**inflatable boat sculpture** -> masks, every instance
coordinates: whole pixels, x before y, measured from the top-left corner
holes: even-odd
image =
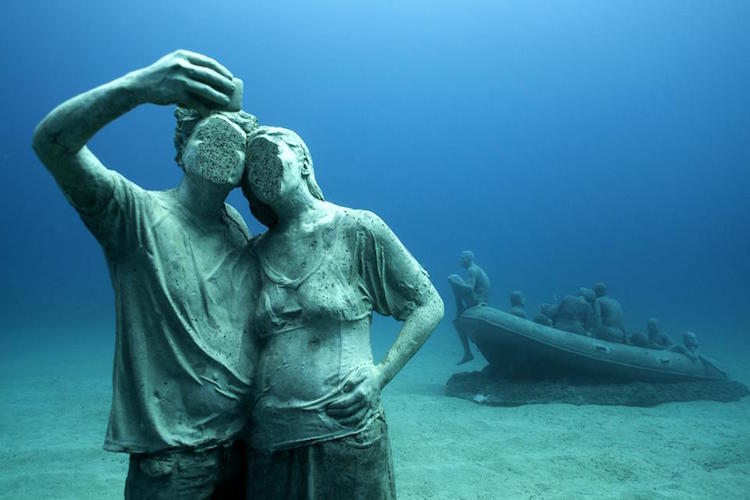
[[[548,402],[619,404],[646,406],[668,401],[686,401],[700,399],[734,401],[750,393],[744,384],[728,380],[727,374],[705,357],[694,361],[683,354],[611,342],[567,332],[533,322],[481,304],[466,310],[455,320],[456,329],[469,336],[490,364],[481,372],[455,374],[448,382],[448,394],[486,404],[507,405]]]

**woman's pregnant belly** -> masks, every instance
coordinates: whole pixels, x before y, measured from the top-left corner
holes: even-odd
[[[312,402],[330,395],[331,390],[335,389],[358,367],[373,363],[369,340],[369,319],[352,322],[344,322],[332,321],[320,326],[299,328],[265,336],[266,345],[261,347],[257,378],[259,398],[270,398],[280,403],[285,402],[293,403]]]

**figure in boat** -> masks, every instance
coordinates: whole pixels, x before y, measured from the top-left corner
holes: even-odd
[[[593,332],[595,337],[612,342],[625,343],[626,339],[623,308],[618,301],[607,295],[607,286],[603,283],[599,282],[592,287],[596,297],[593,302],[594,314],[596,318],[596,324]]]
[[[525,299],[523,292],[516,290],[511,293],[510,300],[511,308],[507,311],[513,315],[525,319],[527,318],[525,307],[526,304]]]
[[[667,334],[661,331],[659,318],[651,317],[647,323],[647,331],[646,335],[639,332],[634,333],[628,337],[628,343],[632,345],[654,349],[668,349],[675,345],[675,344]]]
[[[535,321],[546,326],[550,326],[565,331],[582,335],[589,336],[596,325],[595,321],[594,310],[592,304],[595,298],[592,291],[585,288],[580,288],[578,296],[570,295],[565,295],[558,304],[542,304]]]
[[[456,317],[458,318],[467,308],[479,305],[486,305],[489,299],[490,283],[488,276],[480,266],[476,264],[473,252],[469,250],[466,250],[461,253],[460,264],[466,271],[466,280],[462,279],[458,274],[451,274],[448,278],[452,287],[456,304]],[[461,341],[464,351],[463,358],[459,361],[459,365],[471,361],[474,357],[470,348],[468,336],[459,330],[456,330]]]

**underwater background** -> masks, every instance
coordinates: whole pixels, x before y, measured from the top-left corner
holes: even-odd
[[[675,340],[685,329],[697,332],[704,352],[750,383],[750,43],[750,2],[742,1],[325,1],[142,1],[116,2],[30,0],[4,3],[0,20],[0,48],[2,52],[0,142],[0,441],[2,468],[17,467],[0,481],[0,497],[38,498],[17,463],[21,454],[31,471],[37,463],[28,450],[58,449],[60,464],[70,455],[38,437],[62,432],[44,426],[60,417],[94,426],[82,467],[110,456],[96,447],[105,431],[114,331],[113,296],[102,252],[30,148],[32,130],[48,111],[64,100],[152,62],[174,49],[185,48],[213,56],[244,81],[244,107],[263,123],[295,129],[308,143],[325,197],[336,204],[372,210],[383,218],[430,274],[446,303],[446,318],[423,350],[442,354],[416,360],[405,380],[421,380],[405,392],[433,391],[439,409],[442,387],[462,352],[449,320],[455,314],[446,275],[459,271],[459,252],[470,248],[493,282],[490,304],[505,309],[511,290],[524,290],[531,315],[538,305],[602,280],[624,307],[627,331],[642,331],[649,316],[657,316]],[[89,145],[104,163],[144,187],[159,190],[176,186],[181,173],[174,160],[172,107],[139,106],[101,131]],[[419,465],[398,454],[399,418],[392,419],[398,491],[403,498],[440,497],[440,485],[422,490]],[[62,397],[37,412],[35,390],[70,391],[70,374],[95,380],[98,398],[83,405]],[[722,491],[726,499],[750,484],[750,440],[744,438],[735,470],[738,489]],[[373,341],[377,358],[397,333],[397,323],[377,319]],[[261,232],[238,189],[230,197],[254,233]],[[457,480],[452,498],[486,498]],[[107,483],[117,495],[124,483],[124,472]],[[472,402],[453,402],[459,415],[470,415]],[[485,419],[511,419],[481,408]],[[701,406],[702,419],[711,418],[714,406]],[[67,498],[63,488],[43,496]],[[530,486],[524,498],[546,491]],[[94,489],[90,498],[109,498]],[[432,362],[442,363],[433,378]]]

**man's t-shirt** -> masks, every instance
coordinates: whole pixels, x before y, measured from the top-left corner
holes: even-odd
[[[251,384],[255,352],[248,330],[256,267],[248,252],[249,232],[236,210],[226,204],[220,219],[201,221],[177,200],[174,191],[154,192],[144,190],[113,171],[107,171],[111,192],[101,193],[93,207],[78,210],[83,221],[104,249],[115,294],[116,338],[113,378],[113,399],[104,449],[134,453],[154,452],[179,447],[202,448],[221,444],[233,438],[243,429],[249,417]]]

